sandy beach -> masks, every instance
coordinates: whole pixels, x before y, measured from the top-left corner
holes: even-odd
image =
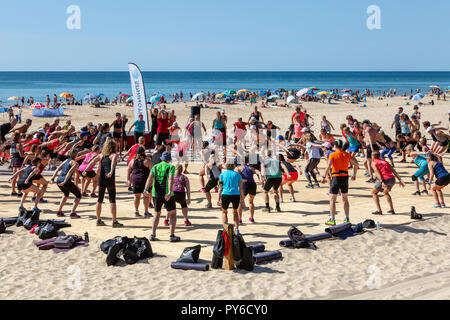
[[[433,209],[433,195],[415,197],[410,195],[415,191],[410,177],[417,167],[407,158],[407,163],[399,163],[396,156],[396,169],[405,181],[406,189],[395,185],[392,194],[397,215],[372,216],[375,209],[371,194],[373,184],[366,183],[362,168],[358,173],[356,181],[351,183],[349,192],[351,221],[356,224],[370,218],[381,223],[381,230],[372,229],[363,234],[343,240],[329,240],[317,242],[317,250],[297,249],[280,249],[279,241],[287,238],[289,226],[296,225],[305,235],[323,232],[329,212],[327,185],[312,190],[304,188],[307,183],[304,176],[294,185],[297,202],[291,203],[287,192],[281,205],[282,213],[265,213],[261,211],[264,204],[260,186],[255,201],[256,207],[255,224],[248,224],[248,212],[244,213],[244,224],[240,230],[248,244],[264,244],[268,251],[281,250],[284,259],[255,266],[254,272],[215,270],[205,272],[173,270],[169,264],[176,260],[185,247],[202,244],[201,262],[210,263],[217,230],[221,228],[220,209],[216,206],[217,194],[212,193],[214,209],[205,209],[206,201],[198,180],[199,164],[189,165],[189,176],[193,192],[189,214],[193,227],[184,227],[180,209],[178,213],[177,233],[183,241],[177,243],[169,243],[169,229],[160,223],[157,242],[152,242],[155,257],[130,266],[124,263],[108,268],[105,262],[106,255],[98,249],[101,242],[116,236],[150,236],[151,220],[134,218],[133,196],[126,188],[126,163],[120,162],[117,176],[118,198],[118,218],[126,227],[122,229],[112,229],[107,202],[102,216],[109,227],[99,228],[95,225],[95,199],[83,199],[77,212],[83,219],[71,221],[72,227],[63,229],[64,233],[82,235],[88,231],[91,240],[90,247],[74,249],[67,253],[56,254],[51,251],[40,251],[32,244],[39,239],[22,228],[10,227],[7,233],[0,235],[0,299],[225,299],[450,299],[450,239],[447,234],[450,229],[450,210],[446,208]],[[389,136],[395,138],[391,124],[398,107],[406,104],[407,98],[397,97],[380,100],[371,98],[366,103],[352,104],[341,101],[332,104],[310,103],[303,104],[315,121],[314,131],[318,132],[322,114],[338,129],[349,113],[360,121],[368,119],[379,124]],[[134,119],[132,107],[116,106],[96,109],[86,106],[67,106],[62,122],[70,119],[77,129],[90,121],[96,123],[113,122],[115,112],[126,113],[129,119]],[[6,165],[0,168],[0,217],[12,217],[17,215],[19,199],[10,195],[10,186],[7,181],[11,174]],[[426,96],[420,109],[423,119],[448,125],[447,118],[450,102]],[[271,120],[285,131],[295,107],[288,108],[260,108],[265,121]],[[41,219],[54,218],[61,194],[56,186],[50,186],[45,196],[49,203],[40,205],[43,212]],[[241,116],[246,122],[252,110],[249,104],[213,105],[225,109],[230,122],[235,122]],[[168,110],[175,110],[180,127],[184,127],[190,115],[189,103],[166,104]],[[217,109],[202,109],[202,120],[209,130]],[[412,222],[409,213],[412,205],[424,217],[424,221]],[[33,118],[32,131],[53,119]],[[337,221],[343,222],[342,202],[339,198]],[[408,115],[412,115],[414,102],[403,108]],[[31,118],[31,110],[25,109],[21,119]],[[448,169],[450,163],[448,153],[443,162]],[[323,160],[318,167],[322,173],[326,167]],[[380,199],[383,210],[387,210],[386,200]],[[48,180],[53,172],[45,171],[44,175]],[[72,196],[66,205],[66,211],[73,202]],[[448,202],[448,188],[443,190]],[[433,98],[435,106],[426,104]],[[299,163],[304,169],[305,161],[300,159]],[[7,115],[3,115],[2,123],[7,121]],[[357,158],[361,167],[363,158]]]

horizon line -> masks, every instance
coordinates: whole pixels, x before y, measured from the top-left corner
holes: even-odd
[[[230,71],[220,70],[140,70],[143,72],[174,72],[172,73],[181,72],[191,72],[195,73],[210,72],[221,72],[225,73],[240,72],[244,73],[249,72],[261,73],[266,72],[285,72],[289,73],[308,72],[337,72],[335,73],[344,72],[380,72],[378,73],[387,72],[403,72],[407,73],[412,72],[450,72],[450,70],[234,70]],[[127,70],[0,70],[0,73],[13,72],[130,72]]]

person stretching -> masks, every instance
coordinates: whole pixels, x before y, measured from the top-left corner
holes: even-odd
[[[228,209],[231,203],[232,204],[233,210],[233,218],[235,225],[236,232],[238,232],[239,226],[239,215],[238,210],[240,205],[244,200],[244,196],[242,184],[243,182],[242,176],[238,172],[234,171],[236,165],[232,164],[226,164],[226,171],[220,174],[219,181],[219,200],[218,205],[222,207],[222,223],[227,226],[228,222]]]
[[[373,189],[372,194],[373,200],[378,210],[371,214],[378,215],[382,215],[382,210],[380,204],[378,193],[382,191],[389,205],[390,210],[386,213],[395,214],[395,212],[391,195],[389,193],[395,184],[397,178],[401,187],[405,187],[404,181],[402,182],[401,178],[392,166],[385,160],[381,158],[381,154],[379,151],[374,151],[373,154],[372,170],[373,168],[374,173],[378,180]]]
[[[61,171],[56,182],[59,188],[64,194],[60,202],[59,208],[57,214],[58,217],[64,217],[62,209],[66,202],[68,198],[71,192],[76,198],[74,202],[70,216],[70,218],[75,219],[81,218],[76,214],[76,210],[81,200],[82,196],[80,189],[73,183],[72,178],[73,175],[79,166],[75,159],[77,155],[77,151],[70,151],[69,158],[58,167],[54,173],[51,179],[51,184],[55,183],[55,179],[59,172]]]
[[[436,202],[433,206],[433,208],[446,208],[444,197],[442,190],[450,183],[450,175],[441,162],[438,161],[438,157],[430,152],[427,156],[428,166],[430,174],[430,183],[436,176],[436,180],[434,185],[432,188],[434,198]]]

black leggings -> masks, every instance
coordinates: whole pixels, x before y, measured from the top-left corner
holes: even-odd
[[[305,168],[305,175],[309,183],[312,184],[311,176],[313,178],[316,183],[318,183],[318,181],[316,175],[314,171],[317,167],[320,161],[320,159],[314,158],[310,158]]]
[[[111,204],[115,204],[116,202],[116,189],[115,185],[109,184],[107,185],[99,185],[99,192],[98,199],[98,203],[103,203],[103,202],[105,195],[105,191],[108,190],[109,201]]]

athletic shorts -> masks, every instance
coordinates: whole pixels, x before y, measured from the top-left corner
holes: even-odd
[[[447,175],[436,180],[435,184],[438,186],[443,187],[447,186],[450,182],[450,174]]]
[[[159,145],[165,144],[166,146],[166,140],[169,140],[169,134],[167,133],[158,133],[156,139],[156,144]]]
[[[379,145],[370,145],[372,146],[367,146],[367,150],[366,157],[368,159],[372,159],[372,154],[374,151],[378,151],[381,149],[377,146]]]
[[[17,183],[18,190],[20,191],[24,191],[28,189],[32,186],[32,182],[27,183],[29,184],[19,183]]]
[[[440,146],[448,148],[450,147],[450,139],[449,141],[448,139],[440,143]]]
[[[356,145],[358,146],[351,146],[348,148],[348,152],[353,152],[358,153],[360,150],[360,145]]]
[[[244,182],[243,185],[243,192],[245,196],[250,195],[256,195],[257,188],[257,184],[254,182]]]
[[[218,187],[219,180],[217,180],[213,179],[208,181],[205,187],[205,192],[209,192],[216,187]]]
[[[158,198],[156,197],[154,198],[155,212],[161,212],[162,207],[164,204],[165,209],[169,212],[175,210],[176,210],[176,206],[175,197],[173,196],[168,200],[170,201],[167,201],[163,198]]]
[[[11,163],[12,167],[15,168],[21,168],[23,165],[23,160],[25,159],[21,158],[12,158]]]
[[[121,139],[122,137],[122,132],[113,132],[113,138],[116,139]]]
[[[94,171],[87,171],[86,173],[86,177],[91,179],[96,177],[96,172]],[[79,171],[80,175],[83,177],[84,177],[83,175],[84,171],[82,172],[83,171]]]
[[[237,210],[239,207],[241,200],[240,195],[222,195],[222,209],[224,210],[228,210],[230,204],[232,204],[233,210]]]
[[[284,173],[283,176],[283,180],[285,181],[292,182],[296,182],[298,179],[298,172],[289,172],[289,174],[291,178],[289,180],[287,177],[287,173]]]
[[[345,177],[333,177],[331,181],[330,192],[330,193],[334,195],[338,195],[340,190],[342,194],[346,194],[348,193],[349,183],[349,177],[347,176],[343,176]]]
[[[186,195],[186,193],[184,192],[174,192],[174,196],[175,202],[180,204],[181,206],[181,208],[187,208]]]
[[[273,190],[277,191],[279,188],[282,182],[282,178],[269,178],[264,185],[264,191],[270,191],[273,187]]]
[[[144,193],[145,189],[145,186],[132,186],[132,190],[133,194],[140,194]]]
[[[428,174],[429,174],[429,170],[427,165],[422,165],[414,174],[414,176],[418,178],[422,181],[424,180],[424,176]]]
[[[67,197],[72,193],[77,199],[81,199],[82,197],[81,191],[79,189],[72,181],[69,181],[62,186],[58,186],[59,188],[63,193],[65,197]]]
[[[387,186],[389,192],[390,191],[391,191],[394,186],[395,186],[396,180],[395,178],[391,178],[393,179],[389,179],[382,181],[384,182],[377,181],[377,182],[374,187],[374,189],[380,192],[383,192],[384,190],[382,186],[382,182],[383,183]]]

